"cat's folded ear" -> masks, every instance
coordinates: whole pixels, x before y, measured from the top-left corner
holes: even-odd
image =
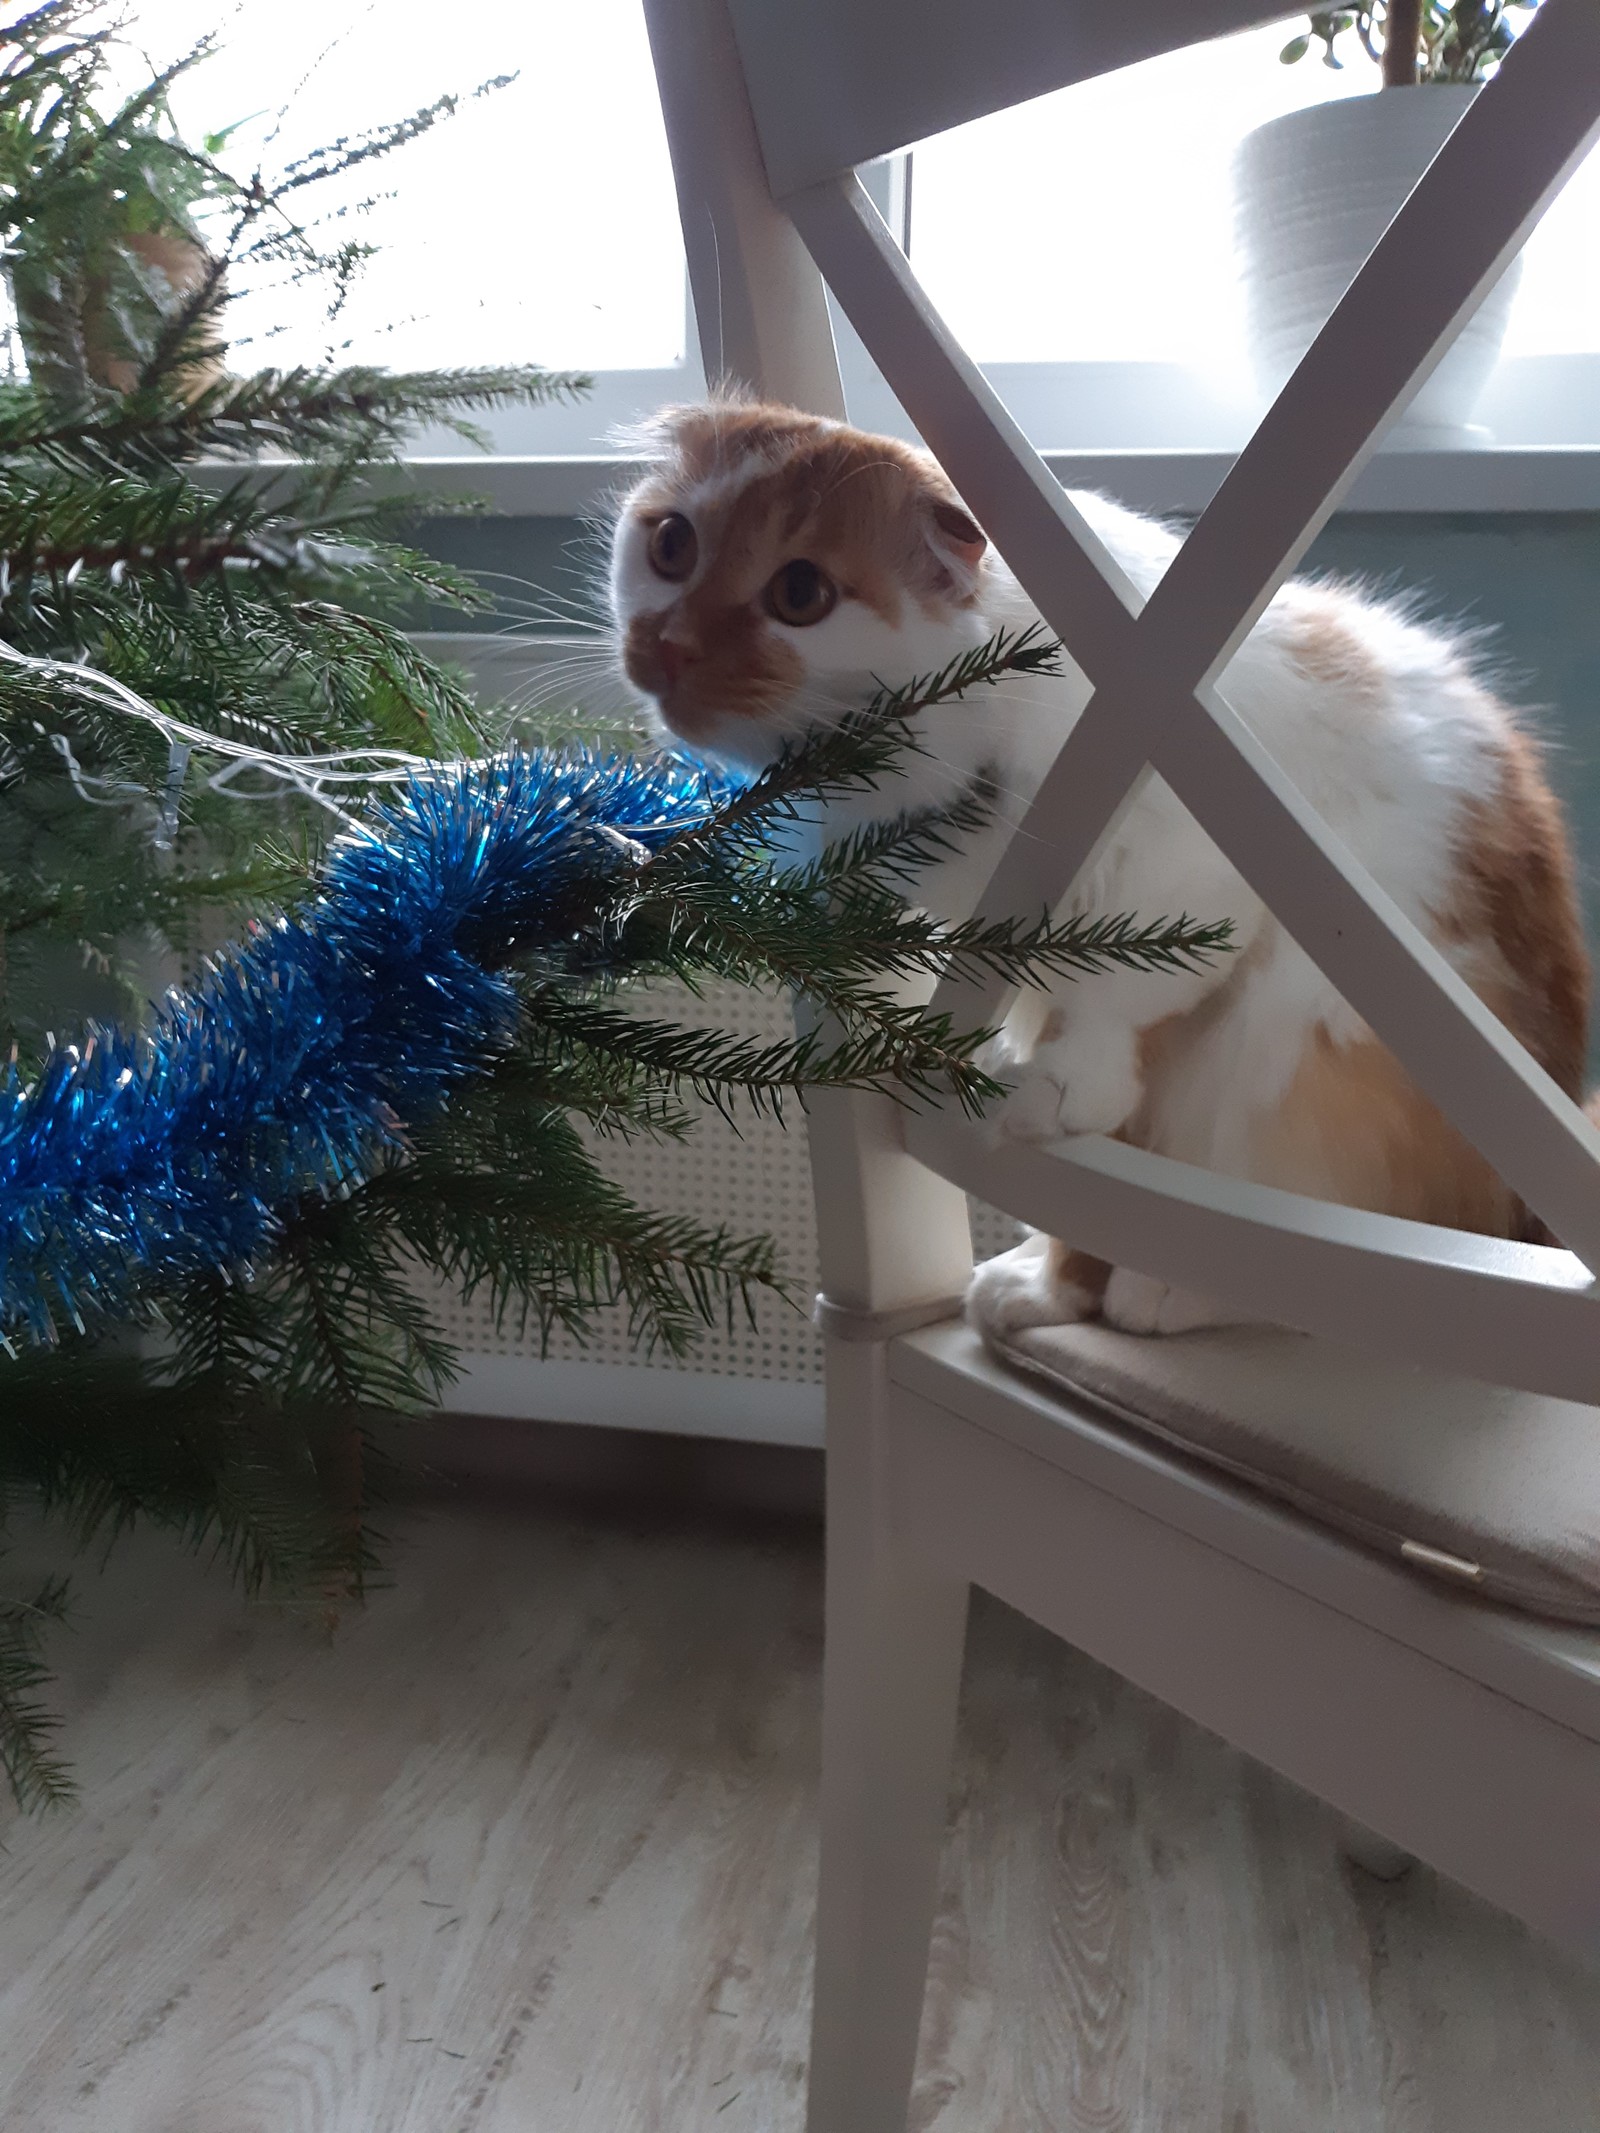
[[[935,555],[948,574],[953,588],[961,595],[970,594],[976,586],[982,559],[988,545],[986,537],[968,513],[958,505],[942,499],[934,499],[929,506],[927,525],[929,543]]]

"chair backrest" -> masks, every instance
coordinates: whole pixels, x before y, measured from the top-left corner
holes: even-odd
[[[1289,1323],[1401,1356],[1583,1399],[1600,1379],[1600,1136],[1353,857],[1223,698],[1215,681],[1373,450],[1600,131],[1600,9],[1593,0],[1548,0],[1417,186],[1244,450],[1148,602],[1140,598],[939,319],[855,176],[852,164],[1059,84],[1282,12],[1243,0],[1137,0],[1110,11],[1079,0],[815,0],[806,9],[774,9],[763,0],[646,0],[708,368],[824,414],[843,412],[820,273],[955,485],[1095,690],[980,900],[993,916],[1056,906],[1145,778],[1157,771],[1400,1062],[1569,1249],[1531,1247],[1353,1211],[1212,1174],[1095,1136],[1008,1156],[952,1111],[905,1119],[880,1101],[819,1103],[812,1122],[824,1288],[843,1304],[888,1311],[959,1287],[968,1262],[959,1187],[1091,1252]],[[948,980],[936,996],[966,1027],[999,1018],[1003,992]]]

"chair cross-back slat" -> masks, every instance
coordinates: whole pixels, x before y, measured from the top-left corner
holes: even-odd
[[[756,112],[769,181],[778,195],[882,156],[999,108],[1188,45],[1272,20],[1285,10],[1273,0],[1145,0],[1138,7],[1093,0],[880,0],[866,8],[857,0],[807,0],[806,6],[785,8],[759,0],[733,8],[745,80]]]
[[[1387,417],[1420,385],[1460,324],[1600,129],[1600,13],[1586,0],[1550,0],[1402,209],[1139,618],[1132,615],[1126,582],[933,313],[904,260],[853,180],[830,180],[787,203],[808,246],[911,415],[1100,695],[1063,750],[982,899],[991,914],[1035,909],[1060,899],[1146,761],[1158,768],[1248,880],[1445,1113],[1591,1267],[1600,1266],[1600,1137],[1354,860],[1210,685],[1357,472]],[[940,1001],[965,1014],[994,1000],[949,989]]]

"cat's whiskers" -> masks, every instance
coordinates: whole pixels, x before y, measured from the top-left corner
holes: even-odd
[[[515,574],[496,571],[480,571],[473,573],[494,590],[497,614],[511,619],[505,626],[514,629],[522,624],[533,623],[560,630],[564,636],[612,637],[614,628],[607,613],[604,579],[597,567],[571,573],[582,589],[569,593]]]
[[[508,708],[520,715],[535,713],[560,705],[586,714],[633,710],[632,695],[624,681],[607,662],[592,663],[560,662],[539,670],[508,697]]]

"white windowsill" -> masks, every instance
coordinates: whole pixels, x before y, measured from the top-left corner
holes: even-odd
[[[1600,447],[1485,447],[1473,449],[1382,452],[1363,470],[1342,509],[1389,513],[1600,512]],[[417,486],[444,496],[478,495],[495,515],[563,518],[601,513],[638,470],[625,457],[546,457],[421,458],[408,462]],[[1103,490],[1139,511],[1191,514],[1202,510],[1236,456],[1226,451],[1150,450],[1047,452],[1042,456],[1067,487]]]
[[[1043,457],[1066,486],[1103,489],[1138,510],[1157,513],[1196,514],[1214,493],[1261,411],[1232,397],[1230,381],[1170,363],[990,364],[986,375],[1028,436],[1063,440]],[[1493,374],[1480,405],[1487,441],[1457,449],[1407,450],[1397,441],[1378,450],[1343,507],[1382,512],[1600,512],[1600,355],[1507,358]],[[435,429],[421,434],[405,469],[384,473],[382,484],[480,498],[494,515],[563,518],[602,515],[636,470],[625,444],[630,430],[664,404],[701,397],[705,389],[696,365],[663,370],[602,373],[585,401],[502,412],[491,421],[492,451],[465,453],[451,432]],[[834,320],[852,420],[866,429],[913,438],[915,432],[845,321]],[[222,487],[241,478],[241,465],[218,462],[194,470],[207,484]],[[267,481],[288,462],[251,461],[244,479]]]

